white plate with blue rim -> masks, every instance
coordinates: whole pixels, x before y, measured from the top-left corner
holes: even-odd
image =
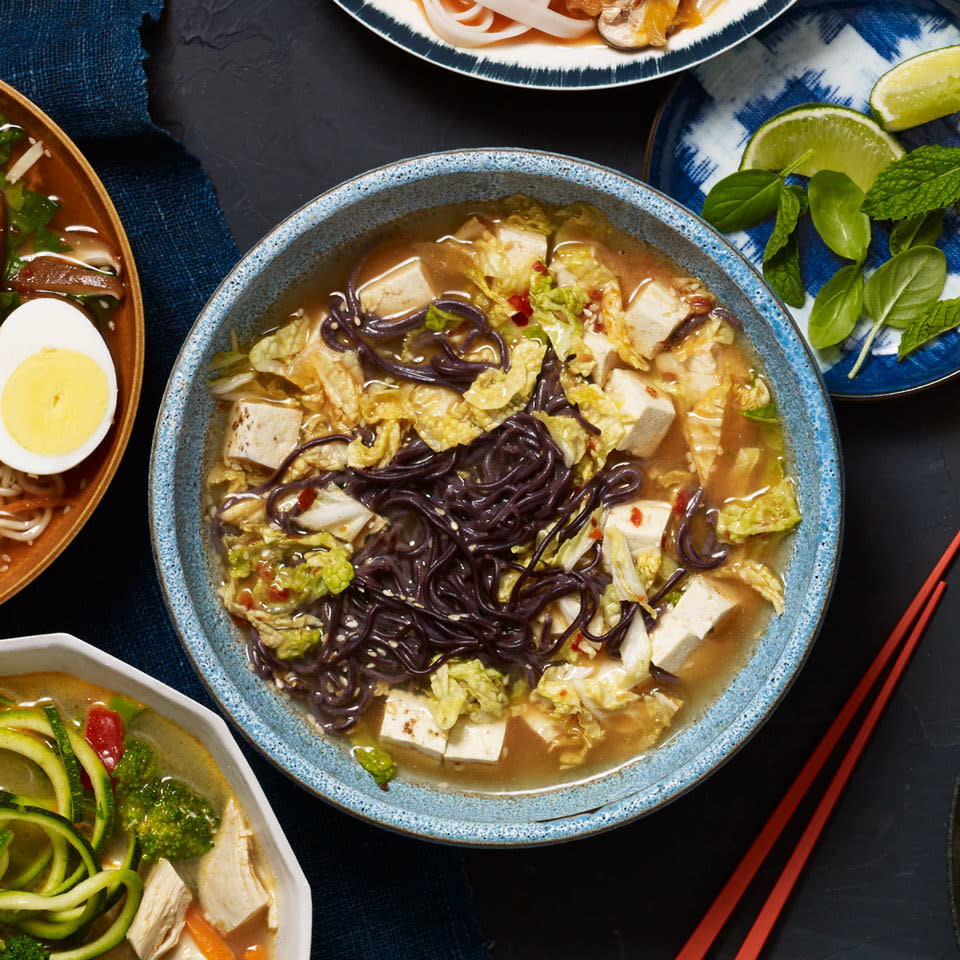
[[[650,183],[699,213],[706,193],[718,180],[735,171],[752,132],[778,112],[805,102],[826,101],[868,112],[869,95],[876,80],[894,65],[921,52],[960,43],[960,19],[937,0],[846,2],[842,0],[803,0],[776,23],[737,48],[681,77],[665,102],[650,138],[647,178]],[[885,327],[873,344],[870,358],[853,380],[848,376],[870,327],[863,318],[853,334],[839,347],[814,352],[832,397],[875,399],[919,391],[960,374],[960,329],[947,334],[898,361],[900,331]],[[788,308],[804,334],[816,292],[844,261],[825,248],[806,217],[800,227],[801,258],[807,298],[803,308]],[[907,150],[928,142],[960,147],[960,117],[959,113],[895,135]],[[960,297],[960,217],[950,209],[939,245],[947,255],[948,275],[943,298]],[[772,222],[728,236],[749,261],[759,266]],[[887,227],[874,225],[873,243],[865,265],[868,273],[888,257]]]
[[[627,52],[608,47],[598,35],[560,43],[534,31],[482,47],[468,48],[451,44],[437,35],[425,13],[424,0],[335,0],[343,9],[381,37],[423,59],[459,73],[509,85],[543,89],[585,89],[610,87],[663,77],[715,57],[760,30],[793,4],[796,0],[721,0],[700,25],[683,29],[670,37],[666,47]],[[546,3],[534,3],[533,7],[546,7]]]

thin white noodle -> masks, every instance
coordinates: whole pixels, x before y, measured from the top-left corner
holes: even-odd
[[[579,37],[594,28],[595,22],[592,18],[586,19],[569,17],[552,10],[547,3],[542,3],[538,0],[483,0],[483,5],[494,11],[549,35],[564,39],[573,39]]]
[[[42,141],[36,140],[32,144],[11,167],[6,176],[6,182],[9,186],[17,182],[44,153],[44,145]]]
[[[0,462],[0,540],[6,539],[14,541],[31,543],[39,537],[47,528],[53,515],[52,508],[44,507],[24,512],[15,512],[4,510],[4,504],[26,497],[35,496],[60,497],[64,489],[64,482],[61,476],[38,477],[27,475]]]

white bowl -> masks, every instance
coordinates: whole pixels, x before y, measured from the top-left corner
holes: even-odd
[[[0,640],[0,677],[37,672],[62,672],[107,689],[130,696],[177,724],[202,742],[240,802],[260,843],[276,881],[279,916],[275,955],[279,960],[309,960],[311,940],[312,902],[310,886],[254,773],[239,749],[225,722],[216,714],[161,682],[69,634],[59,633]]]

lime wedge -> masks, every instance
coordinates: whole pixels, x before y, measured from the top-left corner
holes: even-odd
[[[903,62],[886,73],[877,81],[871,93],[870,102],[871,111],[885,131],[900,131],[960,111],[960,44],[921,53]]]
[[[866,192],[879,172],[892,161],[904,155],[904,150],[894,138],[882,130],[874,120],[853,109],[826,103],[810,103],[794,107],[777,115],[758,128],[747,145],[739,169],[758,169],[783,170],[807,155],[794,169],[795,173],[811,177],[822,169],[845,173]]]

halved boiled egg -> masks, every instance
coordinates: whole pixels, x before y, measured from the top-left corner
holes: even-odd
[[[31,300],[14,309],[0,326],[0,462],[30,474],[46,475],[63,472],[73,467],[90,455],[103,439],[112,424],[117,398],[116,371],[107,345],[86,314],[70,302],[58,297],[44,297]]]

